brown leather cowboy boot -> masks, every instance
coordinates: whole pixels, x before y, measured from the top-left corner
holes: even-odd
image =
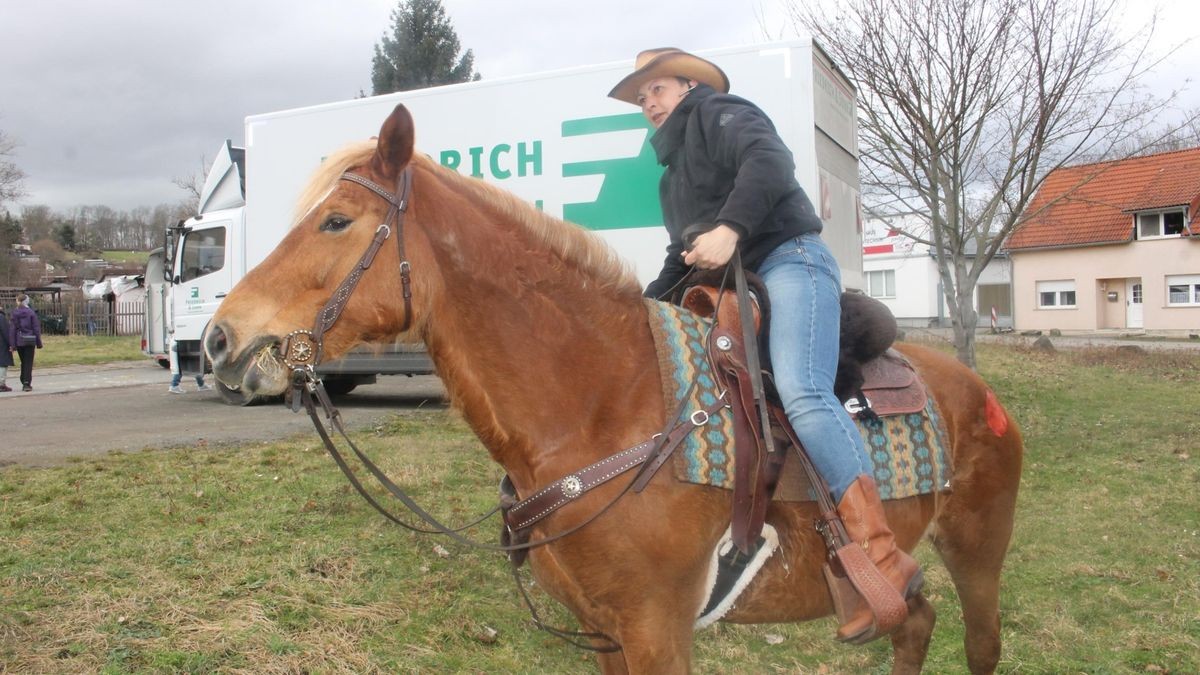
[[[844,494],[837,508],[845,528],[851,539],[865,550],[870,560],[894,589],[906,600],[919,593],[923,585],[923,575],[916,560],[895,546],[895,538],[887,523],[876,485],[872,478],[864,474],[857,477]],[[877,630],[876,618],[866,603],[859,603],[857,609],[837,633],[837,640],[859,644],[878,638],[887,633]]]

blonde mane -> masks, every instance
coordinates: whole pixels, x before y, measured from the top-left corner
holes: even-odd
[[[431,173],[451,185],[453,189],[477,199],[523,226],[529,235],[566,261],[576,266],[615,292],[640,294],[641,286],[630,265],[624,260],[600,237],[580,226],[566,222],[538,210],[511,193],[479,179],[466,177],[438,164],[424,154],[416,153],[412,162],[414,167]],[[335,188],[342,173],[369,161],[376,148],[375,139],[348,145],[326,158],[315,172],[299,198],[293,226],[318,205]]]
[[[325,158],[313,173],[298,200],[292,224],[293,228],[313,209],[322,202],[335,187],[342,174],[352,168],[366,163],[374,153],[377,146],[376,140],[365,140],[347,145]]]

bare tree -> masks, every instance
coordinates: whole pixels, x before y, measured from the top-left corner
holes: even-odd
[[[1183,124],[1176,125],[1157,126],[1150,130],[1136,135],[1130,140],[1116,146],[1106,159],[1120,159],[1134,156],[1176,151],[1200,147],[1200,109],[1194,109],[1185,113]]]
[[[23,184],[25,174],[14,162],[9,159],[14,153],[17,143],[0,129],[0,205],[19,199],[25,195]]]
[[[186,176],[172,178],[171,182],[186,193],[186,197],[181,202],[190,216],[197,213],[199,209],[199,202],[210,165],[206,157],[203,154],[200,158],[200,166],[199,171]]]
[[[790,17],[825,47],[859,87],[864,206],[870,215],[904,222],[914,216],[929,224],[927,230],[904,233],[934,247],[958,359],[974,369],[977,316],[973,296],[978,278],[1009,236],[1030,214],[1025,209],[1049,172],[1061,166],[1102,158],[1149,129],[1150,112],[1164,105],[1142,92],[1137,81],[1157,61],[1145,51],[1155,22],[1133,35],[1119,33],[1125,17],[1118,0],[841,0],[836,3],[811,3],[788,0]]]

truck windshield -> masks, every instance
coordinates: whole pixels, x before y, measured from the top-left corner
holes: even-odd
[[[180,265],[180,281],[185,282],[218,271],[225,266],[225,249],[226,227],[215,227],[201,230],[194,230],[186,234],[183,242]]]

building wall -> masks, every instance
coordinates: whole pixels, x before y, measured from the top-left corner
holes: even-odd
[[[886,305],[898,320],[914,320],[921,325],[925,325],[931,317],[938,317],[938,276],[935,262],[925,254],[913,255],[876,255],[864,256],[863,268],[864,274],[869,271],[894,270],[896,296],[891,298],[883,297],[877,298]]]
[[[994,257],[984,269],[979,278],[976,284],[1011,284],[1012,280],[1012,274],[1011,261],[1005,257]]]
[[[1127,293],[1124,280],[1131,278],[1141,278],[1143,293],[1143,328],[1149,330],[1200,330],[1200,307],[1168,307],[1166,276],[1171,275],[1200,274],[1200,242],[1193,238],[1168,238],[1102,246],[1035,251],[1012,251],[1015,327],[1021,330],[1038,329],[1089,330],[1126,327]],[[1076,303],[1075,308],[1043,309],[1038,307],[1037,281],[1071,280],[1075,281]],[[1117,302],[1109,302],[1106,295],[1110,291],[1119,293]]]
[[[940,319],[946,322],[950,320],[940,289],[940,276],[930,247],[898,233],[893,229],[902,227],[920,233],[929,227],[921,218],[885,220],[871,219],[864,221],[863,249],[863,267],[864,277],[862,290],[866,290],[866,272],[892,269],[895,274],[895,296],[877,298],[890,309],[902,326],[924,327]],[[991,285],[992,297],[1001,292],[1006,299],[1011,292],[1011,266],[1007,258],[998,257],[991,260],[979,278],[975,289],[974,306],[979,315],[979,326],[990,326],[990,301],[987,307],[980,307],[979,285]],[[1000,306],[999,325],[1012,326],[1011,313],[1005,312],[1010,303],[1006,302]]]
[[[892,312],[902,325],[923,326],[940,317],[948,321],[949,317],[939,290],[940,282],[936,261],[924,250],[915,250],[907,253],[889,254],[868,254],[863,256],[864,276],[867,271],[894,270],[896,294],[895,298],[879,298]],[[979,307],[979,285],[1010,285],[1012,278],[1010,261],[1005,258],[994,258],[983,271],[976,285],[975,306],[980,315],[979,326],[990,325],[990,307]],[[1001,316],[999,324],[1003,326],[1011,325],[1011,316]]]

